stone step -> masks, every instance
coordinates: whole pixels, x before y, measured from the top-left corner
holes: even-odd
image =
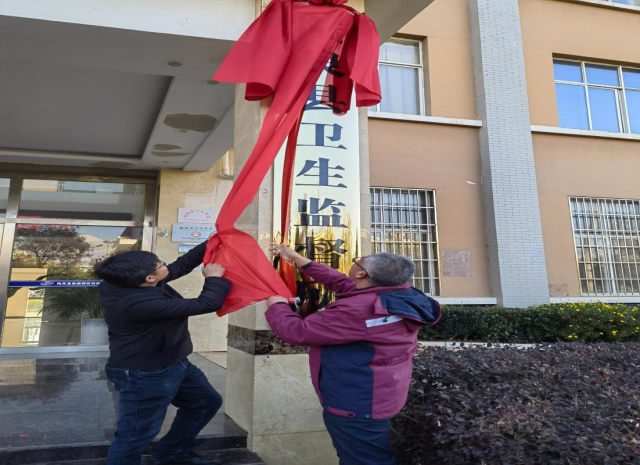
[[[212,458],[221,461],[223,465],[265,465],[263,461],[256,455],[252,453],[247,449],[231,449],[215,451],[202,451],[198,454],[204,458]],[[105,459],[90,459],[88,460],[58,461],[54,462],[44,462],[32,465],[106,465]],[[152,463],[146,456],[143,460],[142,465],[151,465]]]
[[[108,442],[99,444],[72,444],[36,447],[18,447],[0,451],[0,465],[30,465],[54,463],[89,464],[103,464],[108,452]],[[247,444],[247,435],[245,434],[207,435],[198,436],[196,449],[197,453],[219,453],[232,451],[237,449],[245,452]],[[153,452],[156,441],[146,451],[147,455]],[[255,462],[238,462],[238,464],[249,464]]]

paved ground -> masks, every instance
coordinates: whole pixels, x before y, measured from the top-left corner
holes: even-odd
[[[0,355],[0,446],[0,451],[24,447],[65,445],[70,444],[107,444],[113,437],[116,415],[117,393],[106,378],[104,369],[107,353],[76,353],[34,358],[23,355]],[[214,387],[224,396],[226,376],[226,370],[219,365],[194,353],[189,359],[204,371]],[[247,434],[225,415],[223,408],[201,434],[206,435]],[[161,433],[167,432],[175,413],[175,408],[171,405]]]

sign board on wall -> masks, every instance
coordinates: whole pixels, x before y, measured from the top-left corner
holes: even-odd
[[[185,254],[194,248],[198,246],[197,245],[189,244],[179,244],[179,248],[178,250],[179,256],[181,256]],[[199,271],[202,269],[202,265],[197,266],[193,271]]]
[[[210,224],[215,222],[216,215],[214,209],[185,208],[184,208],[179,208],[178,217],[178,223],[205,224]]]
[[[182,242],[201,243],[206,241],[209,236],[215,229],[215,225],[194,225],[174,224],[172,228],[172,235],[171,242]]]
[[[345,273],[349,270],[353,258],[359,256],[360,202],[360,158],[358,112],[353,98],[351,109],[346,115],[336,117],[330,107],[321,102],[324,95],[331,97],[332,91],[325,86],[326,74],[325,70],[307,101],[298,139],[292,191],[290,231],[280,231],[280,197],[282,189],[282,178],[279,174],[283,172],[285,143],[275,161],[274,192],[274,225],[276,240],[283,234],[287,235],[289,244],[305,256]]]
[[[197,245],[189,244],[179,244],[179,248],[178,251],[179,255],[183,255],[191,250],[196,247],[197,247]]]
[[[78,287],[97,287],[102,281],[97,280],[85,281],[80,280],[62,281],[40,281],[36,280],[24,281],[17,280],[15,281],[9,281],[9,287]]]

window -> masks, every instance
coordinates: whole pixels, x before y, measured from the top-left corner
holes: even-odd
[[[640,134],[640,69],[561,60],[554,60],[554,70],[560,127],[611,132]]]
[[[428,190],[385,188],[373,187],[371,191],[371,205],[372,247],[374,253],[383,252],[397,253],[412,259],[417,267],[413,282],[413,286],[430,295],[440,295],[435,197],[435,192]]]
[[[640,6],[640,0],[604,0],[612,3],[619,4],[634,6]]]
[[[8,200],[10,181],[10,179],[6,178],[0,178],[0,217],[2,218],[6,217],[6,211]]]
[[[418,115],[424,114],[424,84],[421,43],[415,40],[391,39],[380,47],[380,55],[379,68],[382,93],[382,102],[377,106],[376,111],[395,113]]]
[[[132,183],[117,183],[31,179],[24,179],[20,199],[20,213],[19,217],[71,219],[144,221],[145,197],[145,185]]]
[[[570,197],[570,207],[582,295],[640,295],[640,200]]]

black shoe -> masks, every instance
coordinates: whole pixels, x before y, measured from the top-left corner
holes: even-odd
[[[189,465],[222,465],[222,462],[215,459],[206,459],[201,457],[194,452],[187,452],[167,457],[160,460],[152,457],[152,463],[159,465],[180,465],[184,464]]]

